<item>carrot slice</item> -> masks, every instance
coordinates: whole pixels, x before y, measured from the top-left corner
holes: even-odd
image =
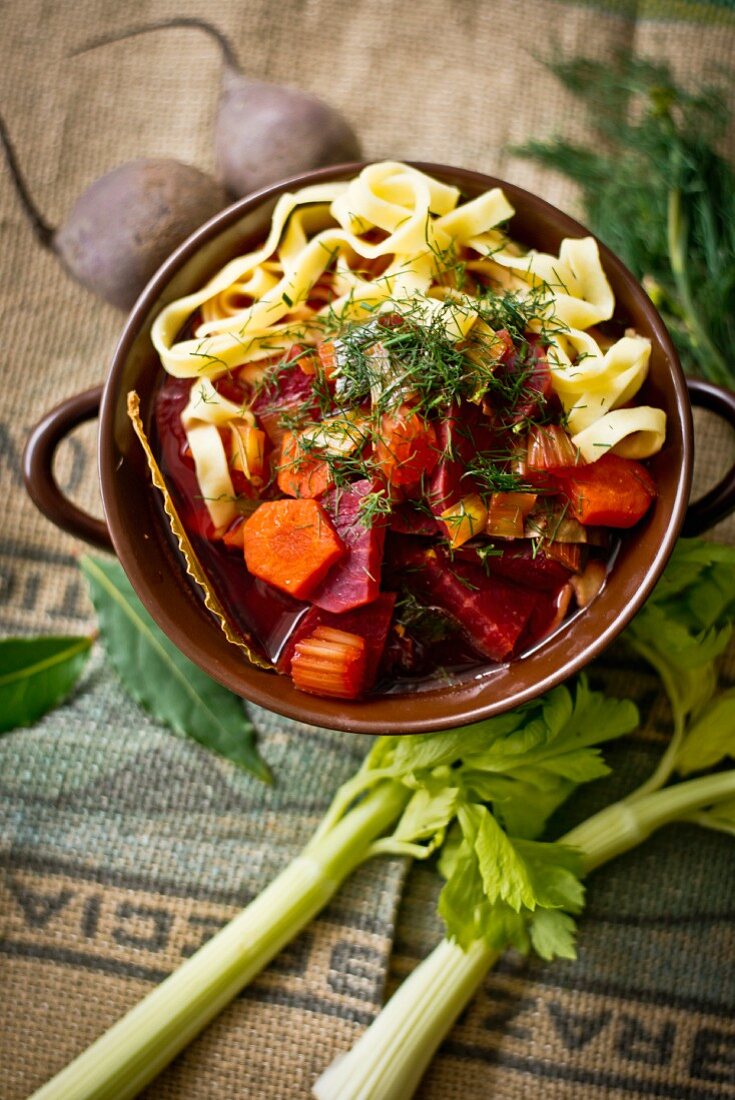
[[[311,635],[297,643],[292,662],[291,673],[294,684],[300,690],[317,695],[351,699],[357,697],[364,688],[366,665],[366,641],[358,635],[325,626],[318,626]]]
[[[288,430],[283,439],[277,479],[278,486],[283,493],[292,497],[313,498],[322,496],[334,483],[331,467],[325,460],[312,453],[304,450],[297,436]]]
[[[337,371],[339,366],[339,356],[338,345],[333,341],[325,341],[318,345],[317,352],[323,374],[327,379],[331,379]]]
[[[298,362],[298,366],[304,374],[312,378],[317,372],[319,361],[317,355],[305,355],[300,358]]]
[[[607,452],[595,462],[579,467],[551,470],[552,475],[560,484],[569,500],[569,510],[572,517],[584,525],[594,525],[621,528],[631,527],[644,516],[657,494],[656,485],[645,467],[636,461]]]
[[[324,509],[316,501],[309,499],[263,502],[244,525],[244,554],[247,567],[251,574],[299,599],[305,599],[325,576],[331,567],[345,552],[344,544],[334,530]]]
[[[423,475],[431,472],[437,463],[439,455],[434,427],[409,406],[403,406],[394,414],[384,414],[381,420],[380,436],[375,445],[375,461],[386,480],[395,486],[409,486],[417,483]]]

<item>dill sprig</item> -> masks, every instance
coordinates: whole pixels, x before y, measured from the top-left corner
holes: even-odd
[[[381,488],[365,494],[358,502],[359,522],[369,529],[379,519],[390,516],[393,504],[390,497],[385,488]]]
[[[480,451],[475,454],[469,463],[463,476],[472,479],[477,485],[483,495],[501,492],[514,492],[533,491],[531,486],[525,482],[521,476],[509,468],[510,455],[498,454]]]
[[[426,644],[441,642],[457,634],[460,626],[440,608],[424,604],[409,590],[403,590],[395,604],[393,624],[400,627]]]
[[[461,399],[476,400],[492,386],[499,392],[506,386],[505,397],[518,400],[533,366],[533,356],[525,338],[533,321],[543,326],[539,340],[548,342],[549,330],[546,320],[549,291],[541,286],[532,288],[526,296],[513,292],[496,293],[485,289],[477,298],[457,293],[439,305],[421,294],[381,303],[381,313],[367,321],[335,324],[338,365],[334,394],[328,398],[342,404],[356,404],[372,396],[373,412],[382,413],[398,406],[410,396],[411,404],[425,416],[443,412]],[[493,335],[497,329],[506,329],[516,346],[519,361],[512,380],[503,383],[494,371],[504,346]],[[471,314],[484,324],[476,327],[489,333],[487,337],[472,335],[470,341],[455,341],[447,334],[447,320],[460,319]]]
[[[676,84],[668,66],[621,53],[613,64],[580,57],[549,61],[549,68],[570,91],[587,104],[598,140],[589,148],[559,138],[545,142],[533,140],[514,150],[568,176],[580,186],[586,219],[590,229],[609,245],[642,281],[662,314],[687,370],[719,384],[735,387],[732,349],[735,344],[735,172],[716,149],[730,119],[722,89],[703,86],[690,91]]]

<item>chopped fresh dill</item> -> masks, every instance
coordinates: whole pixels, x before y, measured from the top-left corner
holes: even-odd
[[[378,518],[390,516],[393,505],[387,491],[383,488],[365,494],[359,501],[359,520],[366,527],[371,528]]]
[[[421,603],[411,591],[403,590],[395,604],[394,617],[394,624],[400,627],[426,644],[433,644],[455,636],[459,630],[459,625],[441,608]]]

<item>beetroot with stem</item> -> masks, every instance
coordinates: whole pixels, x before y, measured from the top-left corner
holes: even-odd
[[[54,252],[68,273],[83,285],[110,303],[122,309],[129,309],[154,273],[171,252],[197,228],[227,204],[227,197],[220,185],[196,168],[172,159],[137,159],[118,166],[91,184],[80,196],[59,228],[52,227],[40,213],[31,196],[4,121],[0,116],[0,139],[13,183],[26,215],[40,243]]]
[[[172,28],[193,28],[208,34],[220,48],[223,64],[219,104],[215,124],[215,158],[219,177],[231,195],[241,197],[279,180],[311,169],[360,159],[361,149],[356,134],[340,112],[319,98],[303,91],[246,76],[242,70],[232,43],[219,29],[201,18],[175,17],[132,27],[93,39],[72,51],[76,55],[145,33]]]

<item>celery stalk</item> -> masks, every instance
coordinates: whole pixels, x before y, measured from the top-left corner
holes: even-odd
[[[585,870],[589,871],[642,843],[653,831],[714,803],[735,796],[735,769],[676,784],[631,801],[624,800],[607,807],[565,835],[561,841],[582,851]]]
[[[318,1080],[312,1092],[320,1100],[405,1100],[413,1094],[441,1041],[498,957],[498,953],[481,940],[473,942],[467,953],[455,943],[444,939],[432,953],[417,966],[347,1055],[338,1057]]]
[[[329,901],[345,878],[367,857],[371,842],[399,817],[411,792],[397,782],[381,782],[324,834],[312,840],[293,862],[248,906],[80,1056],[34,1094],[33,1100],[126,1100],[135,1096],[204,1028]]]
[[[410,1100],[437,1049],[499,955],[483,940],[474,941],[466,952],[445,937],[405,981],[349,1052],[338,1057],[317,1081],[312,1092],[318,1100]],[[629,802],[618,802],[602,810],[561,838],[561,843],[580,849],[587,872],[641,843],[659,827],[684,818],[702,808],[735,796],[735,769],[680,783]]]

